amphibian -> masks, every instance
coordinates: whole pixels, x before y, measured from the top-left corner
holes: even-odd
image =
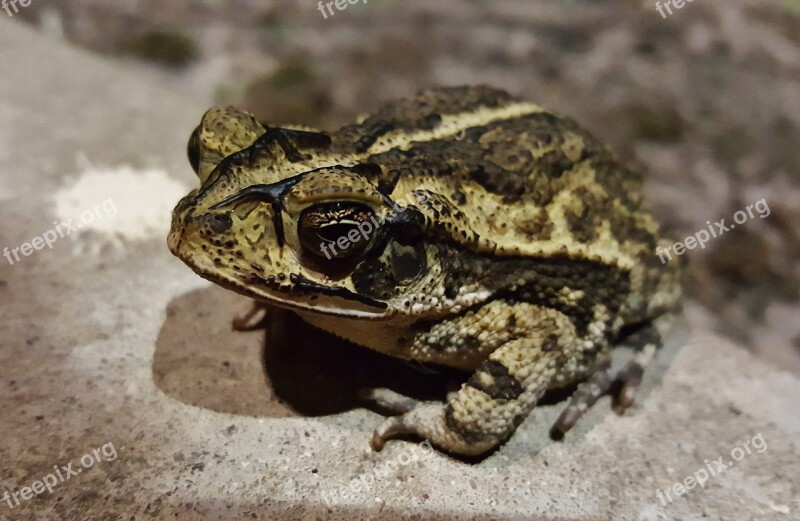
[[[472,373],[446,403],[418,403],[383,389],[371,396],[397,412],[376,429],[371,444],[379,451],[388,439],[410,434],[425,438],[443,450],[462,455],[483,454],[507,440],[546,390],[579,385],[551,432],[564,434],[601,395],[613,393],[618,412],[630,406],[645,367],[661,343],[660,325],[677,307],[680,295],[679,272],[674,263],[662,264],[654,252],[660,240],[658,225],[643,205],[641,172],[623,162],[576,122],[489,87],[434,88],[387,105],[361,121],[333,132],[261,125],[252,115],[233,108],[209,109],[189,140],[189,159],[202,184],[177,204],[168,241],[172,252],[203,277],[269,306],[289,308],[310,324],[358,344],[398,358],[453,367]],[[636,357],[617,374],[609,373],[611,351],[624,340],[636,347]]]

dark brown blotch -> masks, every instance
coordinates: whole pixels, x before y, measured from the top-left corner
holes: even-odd
[[[524,388],[520,382],[510,374],[507,368],[499,362],[492,360],[487,360],[475,374],[473,374],[466,384],[485,393],[495,400],[513,400],[518,398],[524,392]],[[481,380],[481,373],[485,373],[489,375],[493,378],[493,385],[485,386]]]

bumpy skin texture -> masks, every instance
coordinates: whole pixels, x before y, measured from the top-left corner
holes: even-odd
[[[561,436],[603,393],[614,392],[618,411],[629,406],[645,365],[661,342],[659,328],[680,301],[679,275],[674,264],[663,265],[654,253],[659,240],[657,224],[643,206],[641,173],[625,165],[577,123],[488,87],[435,88],[389,105],[357,124],[329,133],[307,129],[264,127],[250,115],[231,108],[209,110],[189,142],[189,156],[202,184],[175,207],[169,241],[170,250],[202,276],[263,303],[292,309],[310,324],[397,358],[437,363],[474,372],[448,402],[418,404],[385,390],[372,394],[377,401],[404,414],[390,418],[376,430],[372,443],[377,450],[391,437],[414,433],[455,454],[474,455],[490,451],[509,437],[546,390],[582,382],[552,432]],[[341,258],[328,258],[308,243],[307,236],[324,238],[336,249],[334,230],[351,231],[371,214],[371,232],[349,235],[357,253]],[[635,359],[617,376],[607,374],[611,349],[627,337],[639,350]]]

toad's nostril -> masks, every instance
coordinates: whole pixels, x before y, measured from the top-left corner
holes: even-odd
[[[232,225],[232,220],[230,216],[226,214],[207,214],[202,217],[202,219],[206,225],[207,224],[212,232],[216,234],[220,234],[229,230]]]
[[[218,215],[220,214],[214,216],[212,226],[215,232],[220,233],[226,231],[230,229],[232,225],[232,220],[229,215]]]

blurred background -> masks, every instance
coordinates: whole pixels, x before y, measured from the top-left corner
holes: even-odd
[[[34,0],[13,17],[49,34],[124,63],[127,67],[205,105],[233,104],[254,112],[260,120],[276,124],[293,123],[333,129],[395,97],[408,95],[426,86],[486,83],[502,88],[577,119],[624,156],[648,167],[647,188],[650,205],[673,239],[682,239],[723,218],[730,224],[734,213],[764,198],[770,215],[753,219],[683,256],[687,263],[688,320],[704,323],[743,343],[777,366],[800,372],[800,322],[798,318],[800,231],[800,0],[696,0],[662,17],[653,0],[403,0],[360,0],[324,16],[315,0],[124,0]]]

